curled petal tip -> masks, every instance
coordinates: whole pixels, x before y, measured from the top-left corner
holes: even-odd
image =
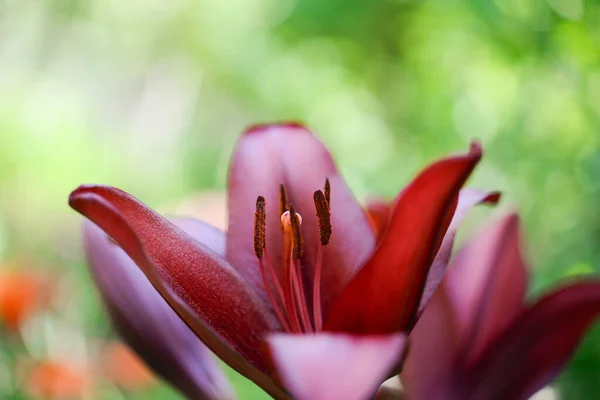
[[[94,195],[95,190],[98,189],[106,188],[108,187],[103,185],[89,184],[82,184],[70,193],[68,200],[68,204],[73,208],[76,209],[77,202],[84,199],[88,198]]]
[[[308,129],[304,125],[299,122],[293,121],[287,122],[273,123],[265,124],[261,124],[253,125],[247,128],[244,133],[245,134],[261,133],[269,130],[278,129],[287,129],[302,130],[308,132]]]
[[[80,185],[74,190],[69,194],[68,200],[68,204],[72,207],[73,207],[73,203],[79,198],[82,192],[85,192],[89,185]]]
[[[82,192],[86,192],[95,188],[99,188],[106,187],[106,185],[90,184],[81,184],[71,193],[72,195],[75,194]]]
[[[474,156],[479,157],[483,156],[482,155],[483,151],[481,143],[477,140],[472,140],[470,143],[469,153]]]

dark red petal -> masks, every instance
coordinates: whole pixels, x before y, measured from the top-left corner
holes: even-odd
[[[410,399],[431,399],[438,398],[452,383],[452,375],[454,371],[456,357],[459,346],[459,334],[451,304],[445,292],[444,283],[437,289],[423,314],[416,324],[409,337],[410,347],[401,375],[403,385]]]
[[[280,329],[276,319],[257,297],[244,284],[233,268],[208,248],[195,240],[131,196],[118,189],[102,186],[81,186],[69,195],[69,205],[95,223],[117,242],[140,268],[156,289],[177,313],[211,350],[236,370],[254,381],[274,396],[286,397],[261,370],[267,370],[260,353],[262,336],[270,331]]]
[[[190,398],[215,399],[233,398],[233,392],[213,355],[164,300],[140,270],[121,248],[108,240],[106,234],[91,222],[86,222],[84,226],[84,240],[87,256],[92,273],[116,328],[125,340],[155,372],[164,378]],[[194,233],[198,233],[200,224],[198,221],[195,225]],[[208,233],[214,232],[213,228],[207,228]]]
[[[307,129],[295,124],[257,126],[247,131],[239,140],[233,155],[231,163],[228,189],[229,225],[227,236],[227,260],[249,281],[258,287],[263,285],[253,247],[253,220],[257,195],[265,196],[267,204],[267,248],[278,272],[281,272],[282,235],[280,226],[279,185],[284,183],[290,201],[303,218],[302,229],[305,245],[302,263],[305,274],[305,288],[311,291],[319,239],[319,229],[313,199],[314,192],[322,188],[327,177],[331,183],[331,219],[333,230],[331,241],[325,248],[322,276],[322,308],[326,315],[333,298],[339,293],[359,265],[368,257],[374,246],[374,237],[365,214],[343,181],[329,153],[322,143]]]
[[[473,144],[468,154],[446,158],[431,165],[418,175],[412,183],[404,189],[395,206],[389,221],[388,228],[373,255],[358,272],[336,301],[325,325],[325,330],[361,333],[389,333],[409,328],[418,307],[429,269],[450,221],[445,222],[447,213],[454,212],[452,207],[456,205],[459,191],[482,156],[481,146]]]
[[[279,375],[285,386],[296,400],[362,400],[372,397],[391,371],[403,357],[406,340],[404,335],[396,334],[381,336],[354,336],[335,334],[320,333],[312,335],[272,335],[268,338],[269,352]]]
[[[435,257],[427,277],[427,281],[424,290],[419,307],[418,315],[420,315],[426,305],[438,286],[444,274],[450,259],[457,230],[462,220],[473,206],[484,203],[491,204],[496,204],[500,199],[500,192],[490,192],[488,193],[469,188],[465,188],[460,191],[458,200],[458,204],[454,213],[449,227],[446,233],[443,237],[442,243]]]
[[[503,335],[467,373],[471,384],[470,388],[472,395],[468,398],[489,400],[512,399],[526,399],[542,387],[551,382],[567,363],[589,326],[597,319],[600,312],[600,281],[582,281],[549,294],[528,309],[517,319],[511,325]]]
[[[478,357],[495,337],[522,311],[527,285],[527,273],[520,250],[519,223],[517,215],[509,214],[490,227],[469,243],[467,247],[460,252],[444,280],[444,287],[452,305],[465,348],[463,356],[470,360]]]

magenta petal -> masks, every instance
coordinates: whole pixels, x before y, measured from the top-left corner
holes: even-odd
[[[491,400],[512,399],[526,399],[554,379],[568,361],[588,328],[600,315],[600,282],[587,281],[574,284],[549,294],[525,311],[519,318],[515,320],[503,335],[468,372],[472,396],[467,398]]]
[[[303,218],[302,233],[305,241],[303,263],[309,289],[312,283],[319,239],[319,232],[313,199],[313,192],[323,188],[326,177],[331,181],[331,215],[333,234],[324,254],[322,282],[322,295],[323,311],[326,315],[331,301],[341,290],[355,270],[366,258],[374,248],[374,237],[365,214],[343,181],[329,153],[322,143],[306,128],[293,124],[257,126],[249,130],[239,140],[231,161],[228,190],[229,226],[227,234],[227,259],[240,273],[247,280],[257,287],[262,287],[262,281],[253,248],[253,220],[257,195],[265,196],[267,203],[267,247],[276,269],[280,271],[280,260],[282,249],[282,241],[280,224],[279,185],[284,183],[290,201]]]
[[[476,358],[495,337],[521,312],[527,285],[527,274],[520,249],[519,225],[518,215],[510,214],[490,227],[477,237],[459,254],[446,275],[444,286],[454,309],[464,345],[468,350],[468,360]]]
[[[171,308],[153,287],[145,276],[121,248],[109,241],[105,233],[90,222],[86,222],[84,228],[84,241],[91,270],[116,328],[125,340],[156,373],[166,379],[189,398],[215,399],[225,399],[234,398],[232,390],[211,353]]]
[[[279,334],[269,336],[268,341],[270,353],[275,367],[285,386],[296,400],[358,400],[367,399],[375,395],[379,386],[385,381],[389,374],[403,357],[406,342],[404,334],[396,334],[381,336],[354,336],[339,334],[320,333],[313,335],[291,335]]]
[[[444,290],[444,283],[434,294],[424,312],[409,336],[410,348],[401,375],[403,384],[410,399],[436,399],[452,385],[453,376],[459,343],[459,333],[456,325],[452,308]]]
[[[460,192],[457,206],[450,225],[444,237],[441,245],[436,255],[429,272],[419,307],[418,315],[420,315],[441,281],[451,257],[453,245],[458,227],[471,208],[478,204],[496,204],[500,199],[500,192],[490,192],[488,193],[469,188],[463,188]]]
[[[70,206],[87,217],[110,235],[137,265],[167,302],[212,351],[240,373],[248,377],[274,396],[284,398],[285,394],[263,373],[266,369],[261,352],[262,338],[266,332],[281,329],[274,316],[244,283],[232,267],[211,250],[182,231],[128,194],[115,188],[103,186],[82,186],[69,195]]]

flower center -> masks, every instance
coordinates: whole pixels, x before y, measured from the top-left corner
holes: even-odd
[[[276,315],[286,332],[293,333],[310,333],[322,330],[322,317],[320,291],[320,286],[324,247],[329,243],[332,232],[330,214],[330,184],[326,179],[324,191],[316,190],[313,197],[319,226],[320,240],[317,252],[313,284],[312,319],[308,306],[304,286],[301,261],[303,253],[303,240],[300,229],[302,218],[288,201],[287,193],[284,186],[280,184],[280,199],[281,227],[283,235],[283,249],[281,270],[282,274],[281,283],[276,273],[266,248],[266,202],[263,196],[258,196],[254,221],[254,249],[259,262],[262,277],[265,288]]]

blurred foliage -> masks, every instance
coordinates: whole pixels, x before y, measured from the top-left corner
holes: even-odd
[[[27,255],[63,277],[67,288],[61,311],[86,338],[111,335],[81,256],[77,216],[65,206],[68,193],[82,182],[99,182],[121,187],[153,206],[166,205],[206,188],[224,188],[229,151],[243,128],[251,123],[292,119],[307,122],[329,146],[357,196],[373,193],[392,197],[421,165],[447,152],[465,148],[471,138],[483,141],[487,154],[471,184],[505,191],[505,203],[521,212],[526,226],[535,294],[562,278],[600,271],[600,211],[596,205],[600,190],[600,136],[597,131],[600,114],[600,2],[588,0],[359,0],[351,2],[339,0],[131,0],[5,0],[0,3],[0,254],[5,261]],[[568,399],[594,399],[600,394],[600,338],[595,328],[558,384]],[[240,398],[257,398],[259,391],[238,377]],[[102,399],[142,398],[113,389],[102,394]],[[461,235],[467,236],[486,211],[477,210]],[[167,388],[153,398],[175,398]]]

